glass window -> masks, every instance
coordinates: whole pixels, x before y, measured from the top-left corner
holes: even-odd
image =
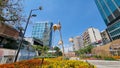
[[[115,35],[116,35],[120,34],[120,23],[119,21],[118,23],[116,23],[110,27],[108,29],[109,32],[113,30],[114,30],[116,31],[111,32],[110,34],[111,36],[115,36],[115,37],[112,38],[115,39],[116,39],[116,36]],[[117,29],[118,27],[119,29]],[[117,30],[115,30],[116,28]]]
[[[120,29],[119,29],[115,30],[115,31],[110,33],[111,37],[112,36],[116,35],[120,33]]]
[[[114,0],[119,7],[120,5],[120,0]]]
[[[112,1],[113,0],[105,0],[113,13],[115,10],[116,9],[117,9]]]
[[[111,38],[114,39],[112,40],[119,39],[120,37],[120,35],[116,36]]]
[[[109,32],[119,27],[120,27],[120,22],[116,23],[110,27],[108,29]]]
[[[99,1],[95,0],[96,2],[96,4],[99,10],[104,21],[107,26],[108,22],[104,13],[106,11],[102,10],[102,8],[98,2]],[[102,5],[102,4],[101,3],[101,5]]]
[[[104,10],[108,17],[110,14],[110,13],[108,9],[103,0],[99,0]]]

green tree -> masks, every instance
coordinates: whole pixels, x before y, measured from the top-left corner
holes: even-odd
[[[62,56],[62,52],[61,52],[59,47],[55,46],[54,49],[56,51],[55,54],[57,56]]]
[[[86,53],[91,53],[92,50],[94,46],[90,45],[89,44],[86,48]]]
[[[55,45],[54,50],[56,50],[56,52],[60,51],[60,48],[56,46]]]
[[[80,49],[77,51],[75,52],[80,55],[81,54],[90,54],[92,50],[94,47],[95,46],[89,45],[85,47],[81,49]]]
[[[47,46],[33,45],[33,48],[39,52],[41,53],[42,58],[42,62],[39,64],[41,64],[41,68],[42,68],[42,65],[44,61],[45,55],[45,53],[46,55],[49,49],[49,47]]]
[[[37,51],[41,53],[41,56],[45,56],[45,53],[46,55],[49,49],[49,47],[47,46],[33,45],[33,48]]]
[[[9,25],[13,25],[17,27],[20,27],[22,23],[20,22],[25,22],[26,19],[25,18],[22,13],[23,9],[23,8],[22,4],[23,0],[0,0],[0,22],[1,22],[5,23],[6,20],[7,22],[6,23],[8,23]],[[8,21],[9,21],[10,22],[8,22]]]

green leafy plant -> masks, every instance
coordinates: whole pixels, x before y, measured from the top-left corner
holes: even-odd
[[[116,60],[112,57],[104,57],[104,60]]]
[[[46,55],[49,49],[49,47],[47,46],[45,46],[33,45],[33,48],[42,54],[40,55],[42,59],[42,62],[39,64],[41,64],[41,68],[44,61],[45,55],[45,53]]]
[[[55,51],[55,56],[62,56],[62,52],[61,52],[59,47],[55,46],[54,49],[56,52]]]
[[[94,55],[93,57],[98,59],[102,59],[102,56],[98,55]]]

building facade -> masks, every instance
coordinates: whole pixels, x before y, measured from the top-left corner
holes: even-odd
[[[116,56],[120,56],[120,39],[116,39],[118,40],[115,40],[105,45],[96,47],[92,49],[92,54],[93,54],[101,56],[114,56],[112,57]]]
[[[68,57],[75,57],[76,56],[74,51],[70,51],[67,53],[65,53],[65,56]]]
[[[43,42],[41,40],[34,38],[31,37],[27,37],[23,39],[26,39],[24,40],[30,43],[30,45],[36,45],[43,46]]]
[[[73,51],[76,51],[83,47],[83,41],[81,37],[79,36],[77,36],[73,38]]]
[[[109,39],[108,32],[105,30],[104,29],[101,33],[102,40],[103,44],[106,44],[110,42],[110,37]]]
[[[49,22],[45,21],[47,22],[39,22],[34,24],[33,27],[32,33],[32,37],[34,37],[43,41],[43,45],[50,46],[51,46],[52,40],[52,27],[53,23]]]
[[[0,48],[0,64],[11,63],[13,63],[15,55],[16,50],[10,49]]]
[[[86,46],[92,44],[90,45],[95,45],[95,46],[103,44],[102,43],[102,39],[100,33],[101,32],[97,29],[92,27],[88,28],[82,35],[83,41],[83,45]]]
[[[17,30],[13,27],[5,23],[0,22],[0,48],[4,48],[13,49],[17,49],[18,48],[17,44],[18,46],[18,42],[17,41],[19,37],[19,31]]]
[[[120,39],[120,0],[95,0],[96,6],[97,4],[98,10],[99,10],[102,17],[104,21],[107,26],[107,30],[111,40],[113,40]]]

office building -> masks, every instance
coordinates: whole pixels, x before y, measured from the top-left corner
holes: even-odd
[[[73,51],[76,51],[83,47],[83,41],[81,37],[79,36],[77,36],[73,38]]]
[[[107,26],[107,30],[110,37],[111,41],[113,40],[120,39],[120,0],[95,0],[96,6],[97,4],[98,10],[99,10],[102,17],[104,21]]]
[[[46,22],[39,22],[34,24],[33,27],[32,33],[32,37],[34,37],[43,41],[43,45],[50,46],[51,46],[52,40],[52,27],[53,23],[45,21]]]
[[[102,44],[102,39],[100,33],[100,31],[98,29],[91,27],[89,28],[82,34],[83,42],[84,46],[91,45],[97,46]]]
[[[110,39],[106,30],[105,30],[101,31],[101,33],[102,41],[104,45],[110,42]]]

